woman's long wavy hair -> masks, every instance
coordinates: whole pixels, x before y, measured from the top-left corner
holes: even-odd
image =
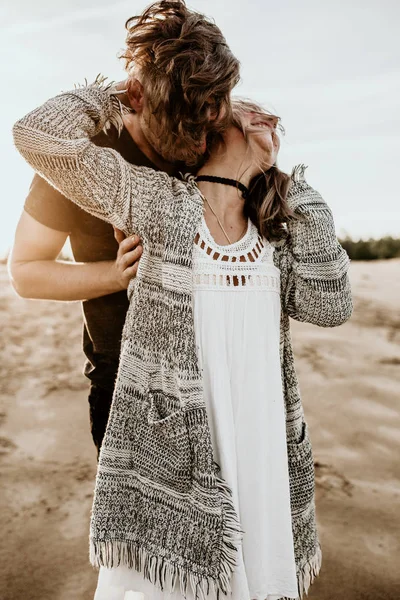
[[[290,176],[279,169],[276,163],[267,170],[263,170],[251,180],[249,187],[249,195],[245,203],[245,213],[257,227],[261,235],[270,241],[280,241],[287,236],[286,224],[289,220],[297,219],[297,215],[289,208],[286,198],[290,185]],[[284,131],[279,118],[252,101],[234,98],[232,102],[233,124],[241,130],[248,144],[249,152],[252,152],[252,135],[245,125],[245,117],[249,112],[259,114],[263,116],[267,115],[276,119],[278,123],[277,129],[282,135]]]

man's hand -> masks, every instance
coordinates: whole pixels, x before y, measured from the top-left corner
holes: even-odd
[[[120,245],[117,258],[113,260],[83,263],[59,260],[58,256],[69,234],[52,229],[38,222],[27,212],[23,211],[17,228],[14,245],[9,260],[9,271],[14,289],[21,297],[28,298],[68,301],[89,300],[127,289],[130,279],[136,274],[142,250],[139,238],[130,237],[126,239],[122,232],[115,232],[116,239]]]
[[[131,279],[136,276],[140,257],[142,253],[143,249],[140,243],[139,237],[135,235],[126,238],[121,230],[114,228],[115,238],[119,244],[119,248],[114,265],[116,279],[121,289],[127,289]]]

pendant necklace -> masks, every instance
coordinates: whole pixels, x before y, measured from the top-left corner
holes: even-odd
[[[196,181],[209,181],[215,183],[220,183],[225,185],[229,185],[235,187],[241,191],[244,199],[248,198],[249,190],[240,182],[232,179],[226,178],[222,178],[214,176],[201,175],[195,178]],[[211,211],[215,217],[219,225],[230,245],[232,243],[221,222],[218,216],[215,212],[213,208],[208,200],[200,190],[199,190],[202,197],[209,207]],[[241,233],[238,242],[241,239],[245,232],[248,227],[248,221]]]

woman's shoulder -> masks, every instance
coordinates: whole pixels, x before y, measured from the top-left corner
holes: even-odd
[[[141,181],[146,181],[148,186],[152,188],[153,192],[163,191],[172,193],[174,195],[186,194],[200,197],[200,193],[198,189],[193,175],[187,175],[180,173],[173,175],[169,174],[165,171],[146,166],[130,164],[132,171],[135,172],[136,178],[139,170]]]
[[[170,183],[173,195],[181,197],[185,197],[189,199],[199,205],[203,206],[203,199],[199,189],[196,182],[196,178],[193,174],[181,172],[175,176],[170,177]]]

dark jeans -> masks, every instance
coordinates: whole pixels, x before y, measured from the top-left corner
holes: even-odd
[[[97,457],[99,457],[100,448],[103,440],[108,420],[112,399],[112,392],[104,389],[93,383],[92,382],[90,389],[88,401],[89,401],[89,405],[90,423],[93,440],[97,449]]]

